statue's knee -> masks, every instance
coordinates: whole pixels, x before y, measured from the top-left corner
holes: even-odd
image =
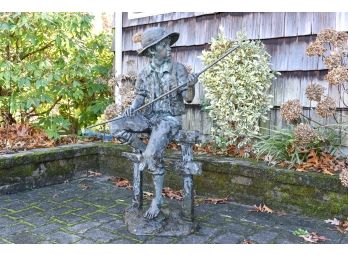
[[[161,167],[160,163],[161,161],[159,157],[153,154],[146,151],[145,151],[143,155],[144,160],[146,163],[147,167],[152,173],[159,169]]]
[[[161,122],[158,127],[161,132],[163,132],[168,133],[171,129],[170,125],[169,124],[165,122]]]

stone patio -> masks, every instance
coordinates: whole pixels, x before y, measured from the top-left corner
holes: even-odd
[[[254,243],[305,243],[302,238],[293,235],[293,231],[300,228],[312,232],[316,232],[331,239],[323,243],[348,243],[348,236],[332,230],[332,225],[326,224],[324,220],[291,214],[280,216],[273,214],[250,212],[251,206],[232,203],[214,205],[210,204],[201,204],[196,207],[196,216],[200,226],[199,231],[189,236],[179,237],[134,236],[127,231],[123,221],[124,209],[131,203],[132,190],[117,187],[108,180],[109,176],[100,176],[74,180],[63,184],[59,184],[14,194],[0,196],[0,243],[10,243],[23,244],[50,243],[106,244],[135,244],[144,243],[149,244],[174,243],[178,244],[209,243],[237,244],[250,240]],[[180,201],[166,199],[166,203],[171,208],[179,208]],[[326,217],[332,219],[335,217]]]

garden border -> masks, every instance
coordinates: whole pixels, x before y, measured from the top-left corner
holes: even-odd
[[[311,216],[344,218],[348,216],[348,189],[341,185],[338,175],[331,176],[313,172],[298,172],[269,166],[265,163],[252,160],[218,156],[213,156],[205,154],[196,154],[195,159],[203,163],[203,175],[195,177],[195,188],[197,195],[212,197],[228,197],[237,202],[251,205],[264,203],[274,209],[301,213]],[[106,143],[89,143],[62,146],[51,148],[36,149],[12,154],[0,155],[0,195],[61,183],[74,179],[88,176],[88,171],[97,171],[106,175],[122,177],[132,179],[132,166],[130,162],[120,155],[122,151],[131,151],[128,146]],[[182,188],[182,181],[176,172],[167,172],[165,179],[165,185],[177,189]],[[165,161],[167,166],[181,156],[179,152],[167,151]],[[147,173],[145,179],[149,188],[150,177]]]

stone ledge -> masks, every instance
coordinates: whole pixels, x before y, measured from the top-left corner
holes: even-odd
[[[200,154],[195,156],[195,160],[202,162],[203,166],[203,175],[195,177],[195,189],[198,195],[222,197],[230,197],[238,202],[248,204],[257,204],[263,202],[271,207],[318,216],[330,217],[330,215],[348,216],[348,189],[342,186],[337,175],[331,176],[313,172],[302,173],[268,166],[263,162],[253,161],[228,157],[219,157]],[[121,176],[132,180],[132,164],[120,155],[124,151],[130,151],[129,146],[117,145],[110,143],[90,143],[88,144],[72,145],[43,149],[38,149],[19,153],[0,156],[0,194],[6,194],[59,183],[76,178],[87,176],[89,170],[101,172],[106,175]],[[182,187],[181,177],[175,172],[167,172],[165,179],[166,185],[177,189]],[[166,162],[168,168],[170,163],[180,157],[180,152],[166,151]],[[145,183],[151,184],[150,175],[145,173]]]

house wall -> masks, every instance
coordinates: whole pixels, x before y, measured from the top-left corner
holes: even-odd
[[[272,57],[271,61],[273,69],[281,72],[281,76],[274,80],[270,91],[273,96],[273,107],[269,114],[269,122],[261,125],[272,129],[287,126],[281,118],[279,109],[281,104],[290,99],[299,98],[304,108],[305,113],[309,113],[314,120],[326,124],[334,121],[330,119],[323,119],[317,116],[309,107],[315,107],[315,103],[310,103],[304,94],[306,86],[311,82],[321,83],[326,89],[326,93],[336,99],[338,120],[347,120],[348,110],[339,99],[339,93],[336,87],[329,87],[324,77],[327,72],[320,58],[314,57],[308,57],[305,52],[306,48],[311,41],[315,40],[316,34],[326,28],[334,28],[340,30],[348,31],[348,13],[307,13],[290,13],[286,12],[268,13],[255,12],[235,13],[213,13],[177,12],[132,19],[128,19],[128,13],[123,13],[122,36],[122,64],[123,74],[139,71],[147,62],[146,58],[138,57],[136,51],[140,46],[132,41],[132,37],[135,33],[143,31],[150,27],[159,26],[164,27],[169,31],[180,32],[180,38],[173,47],[173,58],[180,62],[192,66],[194,73],[202,69],[202,63],[199,57],[203,49],[208,49],[212,37],[216,37],[220,26],[224,27],[225,34],[228,38],[235,39],[237,31],[243,30],[250,39],[257,39],[261,40]],[[205,95],[202,84],[196,84],[196,95],[193,102],[187,105],[188,111],[184,117],[184,126],[188,129],[196,129],[208,135],[212,124],[207,114],[201,111],[200,106]],[[348,146],[348,140],[344,139],[344,144]]]

